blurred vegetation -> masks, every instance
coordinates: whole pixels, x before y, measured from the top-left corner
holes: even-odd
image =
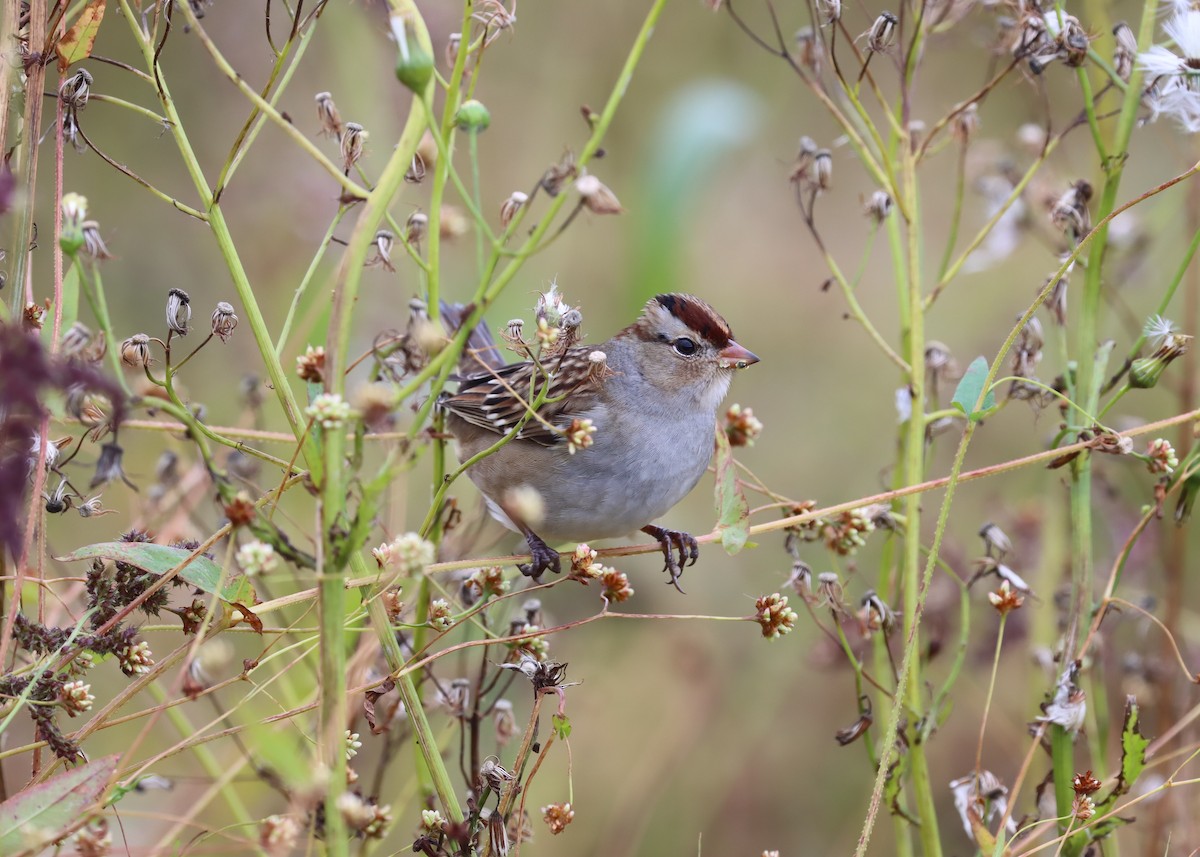
[[[492,326],[530,314],[535,297],[555,282],[583,310],[586,335],[597,341],[627,323],[650,295],[679,289],[708,299],[763,362],[736,378],[728,401],[751,407],[766,429],[737,459],[784,496],[832,505],[894,488],[897,436],[896,390],[906,383],[848,314],[798,210],[789,177],[802,134],[834,148],[834,186],[819,199],[819,234],[844,271],[856,272],[873,226],[861,209],[877,186],[840,145],[841,131],[794,75],[704,2],[669,2],[591,170],[618,195],[626,213],[610,218],[584,212],[524,268],[487,314]],[[529,855],[852,854],[869,800],[875,767],[860,743],[840,747],[834,736],[860,715],[853,677],[840,648],[813,625],[802,612],[795,633],[769,644],[746,622],[601,621],[549,639],[554,659],[569,664],[570,754],[551,752],[527,796],[537,834]],[[494,226],[499,204],[589,137],[580,105],[601,109],[650,3],[523,0],[516,23],[488,48],[475,92],[493,118],[479,142],[480,200]],[[1068,471],[1037,465],[958,486],[940,556],[964,579],[981,551],[977,530],[996,521],[1015,541],[1013,565],[1037,593],[1008,622],[981,763],[1011,786],[1058,669],[1030,668],[1034,652],[1056,638],[1056,595],[1069,574]],[[205,226],[146,193],[91,152],[65,150],[63,189],[85,195],[113,255],[102,267],[116,338],[161,330],[167,289],[185,289],[201,329],[216,301],[236,301],[228,269]],[[269,330],[276,332],[339,204],[336,183],[269,121],[220,200]],[[402,132],[412,95],[395,81],[385,3],[330,3],[277,107],[336,163],[338,141],[319,137],[313,95],[331,91],[344,118],[368,129],[362,173],[378,177]],[[1030,227],[1015,251],[985,269],[960,275],[925,316],[925,336],[945,343],[963,368],[978,354],[991,360],[1060,259],[1057,241]],[[1160,735],[1200,704],[1157,627],[1131,610],[1109,617],[1098,660],[1108,672],[1089,701],[1115,718],[1104,736],[1087,736],[1108,757],[1080,765],[1114,773],[1125,694],[1138,694],[1146,735]],[[1156,306],[1200,220],[1200,190],[1191,182],[1113,222],[1153,243],[1114,253],[1104,284],[1105,318],[1100,333],[1123,356]],[[732,557],[710,544],[685,579],[686,598],[662,584],[656,554],[613,559],[635,584],[635,613],[748,616],[760,594],[783,590],[793,566],[777,531]],[[150,524],[161,541],[209,536],[220,513],[204,483],[175,516],[155,520],[145,502],[163,448],[193,461],[193,446],[179,434],[122,429],[126,472],[141,494],[117,484],[103,490],[110,517],[49,517],[42,537],[47,558]],[[1028,123],[1070,122],[1082,103],[1075,75],[1056,67],[1044,75],[1010,74],[980,108],[982,128],[967,155],[960,249],[990,216],[978,180],[1031,162],[1017,131]],[[173,787],[125,796],[113,853],[145,854],[185,811],[206,802],[171,854],[235,853],[258,835],[209,792],[225,786],[184,752],[151,767]],[[999,622],[981,585],[973,589],[968,653],[944,720],[927,749],[945,854],[973,854],[947,783],[972,769]],[[251,108],[177,16],[162,61],[176,106],[209,180],[218,173]],[[207,424],[287,432],[245,323],[228,343],[211,342],[180,381]],[[1177,607],[1172,630],[1193,673],[1200,658],[1193,542],[1166,511],[1136,542],[1121,582],[1125,597],[1162,617],[1165,604]],[[947,35],[929,37],[909,113],[930,124],[995,74],[996,14],[977,3]],[[84,745],[92,760],[138,745],[136,762],[172,746],[192,731],[261,722],[287,706],[236,685],[150,720],[136,719],[100,731]],[[198,205],[170,132],[143,117],[94,99],[79,118],[91,143],[187,205]],[[1101,582],[1153,493],[1142,468],[1102,460],[1093,486],[1095,576]],[[349,355],[364,354],[383,330],[402,328],[423,281],[397,246],[397,271],[365,270]],[[262,5],[219,0],[204,8],[203,28],[251,87],[263,85],[274,59],[265,37]],[[1055,404],[1038,412],[1010,405],[983,422],[966,458],[967,471],[1047,449],[1063,418]],[[373,784],[381,743],[359,718],[361,775],[396,812],[394,835],[372,853],[398,853],[419,825],[418,762],[407,748]],[[1200,842],[1190,788],[1138,807],[1139,823],[1122,834],[1122,854],[1189,854]],[[1122,201],[1183,171],[1199,156],[1193,140],[1158,125],[1137,129],[1126,160]],[[919,692],[928,702],[949,669],[959,632],[958,588],[939,572],[928,595],[920,652],[929,656]],[[243,760],[279,766],[318,738],[307,713],[283,731],[262,728],[205,746],[216,772]],[[1195,352],[1173,364],[1159,389],[1131,394],[1107,420],[1118,431],[1197,407]],[[921,164],[923,229],[931,278],[954,213],[955,146]],[[1084,125],[1064,138],[1029,193],[1029,219],[1045,219],[1038,197],[1103,173]],[[288,373],[307,345],[324,343],[341,246],[322,260],[280,360]],[[29,258],[36,300],[53,294],[54,133],[44,139],[33,206],[40,240]],[[887,341],[900,342],[894,267],[881,229],[855,294]],[[841,561],[816,544],[803,550],[814,572],[838,571],[855,602],[899,548],[882,532]],[[428,455],[388,490],[380,531],[390,536],[416,528],[430,503]],[[469,233],[445,246],[440,286],[446,299],[467,300],[476,286],[475,245]],[[259,658],[266,642],[244,628],[211,640],[214,681],[236,676],[243,658]],[[541,594],[546,626],[579,620],[598,610],[596,593],[567,583]],[[147,82],[92,58],[93,91],[158,108]],[[292,490],[279,506],[280,522],[309,553],[322,541],[310,498]],[[142,68],[120,8],[111,2],[93,52]],[[420,3],[441,73],[450,73],[441,52],[462,17],[458,3]],[[705,534],[715,519],[708,480],[668,516],[667,525]],[[252,819],[286,810],[278,794],[247,766],[234,779]],[[1200,330],[1200,281],[1192,267],[1169,315],[1186,334]],[[540,806],[568,800],[568,765],[575,822],[553,838],[537,818]],[[116,716],[180,696],[182,678],[171,671]],[[398,222],[428,205],[429,183],[406,185],[392,208]],[[928,446],[928,479],[948,473],[958,430]],[[29,755],[2,759],[7,797],[30,778]],[[91,677],[99,708],[123,685],[111,662]],[[471,649],[439,663],[443,680],[477,670],[479,655]],[[1039,753],[1013,816],[1034,812],[1033,786],[1050,765]],[[869,853],[899,853],[886,805]],[[742,0],[737,9],[758,32],[770,32],[767,6]],[[4,749],[33,740],[27,718],[4,722]],[[77,588],[45,604],[64,623],[77,618]],[[298,668],[284,697],[307,699],[317,673]],[[177,646],[171,623],[152,619],[154,652]],[[459,740],[450,717],[431,710],[434,732],[447,747]],[[479,514],[477,495],[464,479],[453,491],[468,519]],[[778,5],[785,32],[810,22],[802,5]],[[855,6],[844,13],[855,36],[882,10]],[[268,467],[246,480],[256,496],[278,484],[279,471]],[[921,495],[927,544],[943,493]],[[42,134],[50,127],[58,76],[49,69]],[[1066,368],[1056,341],[1040,374],[1047,381]],[[1118,2],[1096,19],[1138,18],[1142,7]],[[1164,435],[1183,453],[1193,444],[1189,422]],[[473,555],[510,554],[517,546],[484,539]],[[269,2],[276,40],[288,27],[283,5]],[[48,576],[80,575],[79,567],[45,561]],[[1195,726],[1185,726],[1172,747],[1196,747]],[[291,590],[270,578],[259,593],[264,600]],[[348,239],[357,213],[352,208],[334,236]],[[877,711],[871,735],[882,741],[886,712]],[[1108,31],[1093,34],[1097,51],[1111,52]],[[269,444],[269,453],[288,460],[293,444]],[[289,617],[312,632],[317,612]],[[210,830],[231,831],[233,842],[202,838]],[[521,696],[515,720],[523,727],[529,704]],[[248,408],[247,388],[268,403]]]

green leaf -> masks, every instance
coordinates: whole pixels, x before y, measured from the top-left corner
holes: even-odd
[[[59,60],[58,66],[61,73],[71,65],[87,58],[91,55],[96,37],[105,13],[107,0],[90,0],[72,26],[59,41],[55,47]]]
[[[0,854],[11,855],[37,851],[64,835],[86,810],[100,801],[118,765],[120,755],[112,755],[66,770],[44,782],[25,789],[0,805]]]
[[[571,735],[571,724],[569,718],[564,715],[560,715],[556,713],[552,717],[552,725],[555,736],[560,740],[565,740]]]
[[[1112,791],[1099,806],[1107,808],[1115,803],[1117,797],[1128,792],[1145,768],[1145,753],[1150,741],[1140,731],[1140,709],[1135,697],[1129,694],[1126,699],[1124,720],[1121,737],[1122,755],[1120,774]]]
[[[180,565],[190,554],[189,550],[148,543],[124,542],[110,542],[86,546],[58,559],[65,562],[102,558],[127,563],[150,573],[161,575]],[[258,600],[247,578],[242,575],[228,575],[222,585],[220,566],[201,554],[192,560],[180,572],[178,577],[209,594],[215,594],[225,602],[249,605],[255,604]]]
[[[716,429],[716,476],[715,501],[718,517],[717,530],[720,535],[722,546],[730,556],[738,553],[746,544],[749,534],[749,503],[736,479],[736,467],[729,441],[723,429],[718,425]]]
[[[981,408],[976,411],[976,405],[980,400],[989,371],[989,365],[986,359],[980,355],[971,363],[959,382],[952,399],[952,405],[973,421],[981,419],[996,407],[995,394],[989,389],[983,397]]]

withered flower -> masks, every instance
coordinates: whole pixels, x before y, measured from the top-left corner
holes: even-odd
[[[183,336],[188,335],[191,316],[190,297],[184,290],[173,288],[168,291],[168,297],[166,307],[166,319],[168,328],[174,335]]]
[[[1089,795],[1093,794],[1101,789],[1102,783],[1093,776],[1093,772],[1089,769],[1083,774],[1076,774],[1072,781],[1072,788],[1077,795]]]
[[[1130,26],[1123,20],[1114,25],[1112,32],[1116,43],[1113,56],[1113,67],[1118,76],[1127,83],[1131,77],[1135,60],[1138,54],[1138,48],[1135,36]]]
[[[222,301],[217,303],[211,318],[211,327],[212,333],[224,342],[228,341],[239,320],[232,305],[227,302]]]
[[[420,242],[426,234],[428,226],[428,216],[424,213],[420,211],[415,211],[406,219],[406,241],[419,249]]]
[[[100,232],[98,221],[94,220],[86,220],[81,225],[84,242],[84,251],[93,258],[100,261],[112,258]]]
[[[541,808],[544,820],[549,827],[552,834],[556,835],[564,831],[565,827],[574,820],[575,813],[570,802],[559,804],[551,804]]]
[[[1012,543],[1008,536],[1000,527],[993,523],[987,521],[978,532],[984,543],[986,556],[1000,560],[1012,550]]]
[[[340,153],[342,158],[344,173],[348,176],[352,167],[356,164],[363,154],[365,143],[369,135],[360,123],[346,122],[340,138]]]
[[[894,40],[897,30],[899,21],[896,15],[888,11],[883,11],[875,20],[867,33],[867,46],[871,52],[882,52],[887,50]]]
[[[297,373],[300,379],[312,383],[320,384],[324,382],[325,352],[324,347],[308,345],[305,354],[296,357]]]
[[[520,191],[515,191],[502,203],[500,211],[500,221],[502,228],[507,229],[523,206],[528,202],[528,195]]]
[[[364,266],[369,268],[376,267],[381,267],[390,272],[396,272],[391,260],[391,256],[396,236],[389,230],[381,229],[376,232],[373,242],[374,254],[365,261]]]
[[[876,224],[880,224],[886,219],[893,209],[893,200],[887,192],[882,190],[876,190],[864,205],[864,213],[872,219]]]
[[[594,214],[620,214],[624,211],[614,193],[595,176],[584,172],[575,182],[575,188],[580,195],[586,208]]]
[[[120,351],[122,363],[133,368],[146,367],[151,361],[149,350],[150,337],[145,334],[135,334],[124,341],[121,346]]]
[[[318,92],[315,97],[317,114],[321,136],[341,137],[343,130],[342,118],[330,92]]]
[[[90,487],[94,488],[117,480],[121,480],[132,487],[122,468],[123,448],[113,441],[102,446],[100,455],[97,462],[95,473],[90,483]]]

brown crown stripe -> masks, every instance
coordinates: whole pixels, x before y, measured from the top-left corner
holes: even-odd
[[[726,348],[733,339],[733,334],[729,326],[721,316],[707,304],[691,296],[675,294],[656,295],[655,300],[665,309],[690,328],[702,336],[716,348]]]

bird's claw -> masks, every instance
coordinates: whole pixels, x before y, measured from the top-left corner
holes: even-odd
[[[673,586],[682,594],[684,593],[678,582],[684,567],[695,564],[699,556],[699,544],[696,538],[686,532],[671,530],[651,525],[642,530],[660,543],[665,561],[664,570],[669,576],[668,584]],[[678,550],[678,559],[674,554]]]
[[[561,562],[560,555],[548,546],[542,539],[532,532],[527,532],[526,539],[531,555],[531,562],[526,564],[518,564],[519,572],[537,582],[547,569],[558,575],[561,571]]]

